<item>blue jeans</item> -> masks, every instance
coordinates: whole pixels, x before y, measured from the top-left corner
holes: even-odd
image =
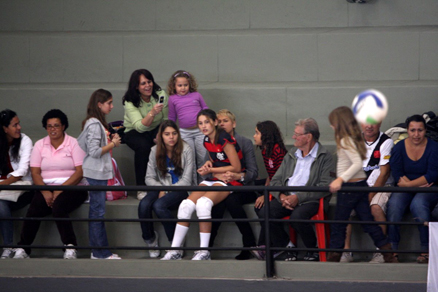
[[[89,221],[89,242],[90,246],[103,247],[108,246],[108,242],[107,235],[105,227],[105,223],[101,221]],[[105,211],[106,191],[89,191],[90,200],[89,215],[89,219],[100,219],[104,218]],[[111,251],[107,249],[92,249],[92,256],[99,258],[106,258],[112,255]],[[107,180],[98,180],[87,178],[89,185],[100,186],[107,186]]]
[[[186,199],[188,197],[188,193],[184,191],[176,191],[167,193],[164,197],[158,198],[160,192],[156,191],[149,191],[145,197],[141,200],[138,209],[138,215],[139,219],[152,219],[152,211],[154,211],[158,218],[163,219],[171,219],[176,218],[171,211],[177,209],[182,200]],[[154,231],[153,222],[140,222],[142,231],[142,237],[145,241],[149,241],[154,239]],[[162,222],[164,228],[167,236],[170,242],[172,242],[176,224],[176,222]]]
[[[22,208],[29,204],[32,200],[34,193],[33,191],[29,192],[26,192],[21,195],[16,202],[4,200],[0,200],[0,218],[12,217],[11,212]],[[0,220],[0,229],[3,239],[3,245],[13,245],[13,221],[5,220]]]
[[[431,217],[431,212],[437,203],[438,201],[438,193],[393,193],[388,201],[387,210],[387,220],[390,222],[400,222],[408,206],[409,206],[413,217],[416,222],[421,222],[430,221]],[[393,249],[397,250],[399,246],[400,236],[400,225],[388,225],[388,233]],[[423,225],[418,225],[419,235],[420,233],[421,250],[427,252],[429,243],[429,234],[428,227]]]
[[[349,219],[352,210],[354,209],[357,215],[361,221],[374,221],[369,205],[368,192],[337,192],[337,202],[335,214],[335,220],[340,220],[345,221]],[[330,248],[340,249],[344,248],[347,224],[342,223],[331,224],[331,229]],[[382,229],[377,224],[361,224],[362,227],[365,232],[369,234],[373,241],[375,246],[379,248],[389,243],[388,238],[383,233]],[[368,186],[365,180],[360,182],[344,183],[343,186]]]

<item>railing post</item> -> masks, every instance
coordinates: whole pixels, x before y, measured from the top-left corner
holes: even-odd
[[[264,212],[265,236],[265,240],[266,268],[266,275],[268,278],[272,278],[274,276],[275,272],[274,265],[274,261],[271,250],[270,235],[270,223],[269,225],[270,209],[269,192],[265,185],[263,194],[264,196],[265,205]]]

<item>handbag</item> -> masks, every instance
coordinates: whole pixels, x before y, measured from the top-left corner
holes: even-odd
[[[0,192],[0,199],[10,201],[17,202],[18,198],[24,193],[27,191],[21,190],[3,190],[1,191]],[[21,181],[21,180],[10,184],[13,185],[30,185],[33,183],[30,181]]]
[[[108,180],[107,186],[125,186],[122,176],[116,162],[114,158],[112,158],[112,164],[114,172],[114,176],[113,178]],[[109,201],[122,199],[126,199],[127,197],[127,192],[125,191],[118,191],[112,190],[114,191],[107,191],[106,194],[106,199]]]

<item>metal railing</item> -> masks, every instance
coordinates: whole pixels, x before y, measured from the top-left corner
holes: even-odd
[[[58,190],[80,190],[84,191],[97,190],[107,191],[111,190],[126,191],[223,191],[246,192],[254,192],[263,193],[265,200],[265,205],[269,206],[269,192],[329,192],[329,187],[285,187],[263,186],[239,186],[215,187],[193,186],[94,186],[37,186],[33,185],[29,186],[17,185],[0,185],[0,190],[22,190],[26,191],[47,190],[51,191]],[[0,218],[0,220],[25,221],[39,220],[40,221],[75,221],[132,222],[202,222],[263,222],[265,225],[265,238],[270,238],[270,233],[269,222],[300,222],[325,223],[329,224],[336,223],[354,224],[405,225],[419,225],[428,224],[428,222],[392,222],[358,221],[348,220],[344,221],[334,220],[309,220],[287,219],[271,219],[269,207],[264,207],[264,217],[260,219],[187,219],[182,220],[178,219],[129,219],[119,218],[99,219],[77,218],[28,218],[20,217]],[[275,274],[273,253],[270,240],[266,240],[266,244],[264,248],[256,247],[210,247],[206,248],[194,247],[163,247],[113,246],[100,247],[94,246],[76,246],[75,249],[100,249],[105,248],[119,250],[147,250],[151,249],[162,250],[198,250],[202,249],[209,250],[264,250],[266,254],[266,273],[267,277],[273,277]],[[433,193],[438,192],[438,188],[433,187],[429,188],[370,187],[343,187],[340,191],[347,192],[412,192]],[[294,251],[308,251],[317,252],[321,251],[330,252],[341,252],[348,251],[343,249],[319,248],[294,248]],[[18,248],[62,249],[65,246],[29,245],[13,245],[7,247]],[[368,250],[360,249],[348,249],[352,252],[374,253],[375,249]],[[398,253],[421,253],[421,250],[397,250]],[[275,250],[282,251],[291,250],[285,247],[283,248],[275,247]],[[6,247],[6,245],[0,245],[0,247]],[[383,253],[391,251],[379,251]]]

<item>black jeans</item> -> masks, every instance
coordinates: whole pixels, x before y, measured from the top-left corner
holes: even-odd
[[[270,203],[270,218],[275,219],[280,219],[286,216],[290,216],[290,219],[309,219],[317,213],[319,208],[319,202],[312,202],[298,205],[292,210],[284,208],[278,200],[274,198]],[[313,228],[312,223],[291,223],[291,225],[301,237],[304,244],[307,248],[315,248],[317,245],[317,239]],[[290,240],[282,222],[271,222],[270,225],[271,245],[274,247],[286,247]],[[258,245],[266,245],[265,232],[265,223],[261,221],[261,230]],[[264,218],[264,215],[266,204],[260,209],[255,209],[259,218]]]
[[[372,216],[368,198],[368,192],[337,192],[337,202],[335,214],[335,220],[345,221],[349,219],[352,210],[354,209],[357,215],[361,221],[374,221],[374,217]],[[330,248],[340,249],[344,248],[347,224],[345,223],[335,223],[331,225]],[[379,226],[375,224],[362,224],[362,229],[369,234],[374,242],[375,246],[379,248],[390,242]],[[364,187],[368,186],[367,181],[358,181],[360,182],[344,183],[342,187],[349,186],[360,186]]]
[[[52,214],[54,218],[69,218],[69,213],[76,209],[88,198],[88,191],[63,191],[55,200],[52,207],[48,206],[41,192],[36,191],[25,217],[31,217],[40,218]],[[21,232],[21,238],[18,245],[29,245],[33,243],[40,226],[41,221],[24,221],[23,228]],[[72,223],[71,221],[55,221],[63,243],[65,245],[70,244],[77,245],[77,242]],[[31,250],[27,248],[25,250],[27,254],[30,254]]]
[[[135,152],[134,160],[136,183],[136,185],[145,185],[145,177],[151,149],[155,144],[153,140],[155,139],[158,132],[158,126],[154,129],[146,132],[140,133],[135,130],[132,130],[126,133],[124,138],[127,145]]]
[[[230,214],[233,219],[246,219],[247,217],[245,210],[243,209],[243,205],[255,202],[257,197],[256,193],[252,192],[233,192],[223,201],[216,205],[212,209],[212,219],[218,219],[223,218],[226,208]],[[243,246],[248,247],[255,246],[255,238],[250,225],[249,222],[236,222],[237,227],[242,235]],[[213,222],[212,225],[210,241],[209,245],[211,248],[214,244],[214,241],[221,223],[222,222]]]

